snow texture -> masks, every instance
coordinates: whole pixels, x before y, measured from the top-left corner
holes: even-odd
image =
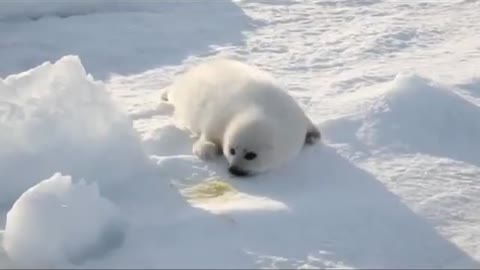
[[[469,268],[480,269],[480,162],[480,79],[480,16],[480,2],[471,0],[439,1],[264,1],[245,0],[194,3],[174,1],[93,1],[72,3],[0,2],[0,113],[0,225],[8,224],[1,234],[0,268],[47,264],[54,268],[69,266],[77,268]],[[271,72],[301,105],[322,131],[324,143],[307,149],[285,167],[247,179],[232,178],[227,172],[224,158],[209,162],[201,161],[191,153],[192,138],[173,124],[170,107],[162,103],[160,90],[189,66],[219,54],[229,55]],[[219,179],[232,189],[226,196],[190,197],[187,192],[212,180]],[[116,216],[122,222],[114,243],[96,235]],[[10,216],[18,210],[26,211],[22,218],[39,222],[38,228]],[[61,252],[47,249],[24,256],[46,242],[54,248],[65,245]],[[76,209],[69,212],[57,205],[64,199],[71,199]],[[9,246],[9,234],[21,231],[20,240]],[[31,195],[44,197],[46,204],[32,204]]]

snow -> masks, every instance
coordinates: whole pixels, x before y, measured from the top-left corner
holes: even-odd
[[[234,188],[224,180],[214,178],[212,179],[206,179],[200,182],[199,184],[184,188],[182,191],[185,197],[189,199],[189,202],[197,207],[216,214],[221,214],[233,211],[240,211],[244,210],[248,211],[255,210],[270,210],[274,211],[279,210],[288,210],[288,206],[279,201],[273,200],[267,197],[263,197],[253,196],[246,193],[240,192]]]
[[[138,136],[132,127],[131,122],[111,100],[102,83],[93,80],[91,76],[87,75],[78,57],[74,56],[67,56],[52,64],[47,62],[36,68],[22,73],[10,76],[0,82],[0,108],[1,115],[0,130],[9,131],[0,133],[0,182],[2,186],[0,190],[0,203],[11,203],[27,189],[41,179],[45,179],[58,171],[84,178],[88,181],[96,178],[102,187],[126,180],[140,165],[145,158]]]
[[[480,88],[478,68],[480,61],[480,1],[406,2],[380,1],[213,1],[208,3],[96,1],[63,3],[6,2],[0,4],[0,77],[0,147],[0,224],[6,223],[0,255],[0,269],[32,262],[36,267],[48,260],[52,267],[105,268],[422,268],[480,268],[480,189],[479,136]],[[205,163],[191,154],[192,138],[172,124],[171,109],[161,104],[160,91],[189,66],[216,54],[228,54],[269,71],[285,85],[323,132],[324,144],[308,148],[286,167],[247,179],[232,178],[226,171],[224,159]],[[127,225],[120,230],[123,241],[108,248],[97,248],[97,234],[113,215]],[[6,244],[10,230],[26,232],[15,250],[27,252],[48,241],[53,248],[66,244],[70,253],[42,250],[30,256],[15,256]],[[65,213],[54,205],[32,204],[28,197],[36,194],[51,202],[53,193],[79,207]],[[25,222],[10,227],[10,215],[22,200],[28,213],[21,218],[39,221],[38,230]],[[210,184],[215,179],[224,187],[209,195],[192,191]],[[56,236],[53,222],[72,215]],[[102,205],[114,210],[102,212]]]
[[[408,75],[400,74],[393,81],[393,87],[386,93],[384,98],[376,102],[368,113],[368,119],[359,131],[359,137],[367,143],[380,147],[389,146],[397,151],[412,152],[416,151],[436,156],[442,156],[480,166],[480,152],[471,151],[472,148],[480,147],[478,140],[480,136],[480,122],[476,121],[480,116],[480,108],[447,88],[436,83],[415,75]]]
[[[151,68],[177,63],[182,60],[184,55],[195,55],[207,53],[210,47],[215,44],[224,45],[240,43],[242,39],[241,32],[250,29],[250,22],[239,7],[227,1],[214,1],[193,3],[181,1],[177,3],[170,1],[137,1],[133,3],[125,1],[81,1],[74,3],[18,1],[5,1],[0,4],[0,43],[2,64],[0,68],[0,77],[30,69],[46,61],[55,61],[65,55],[73,54],[79,56],[87,69],[101,79],[105,79],[111,74],[135,74]],[[195,28],[190,26],[195,21]],[[225,28],[232,30],[226,33]]]
[[[8,256],[18,263],[19,267],[36,268],[46,268],[61,265],[65,263],[73,263],[77,264],[106,251],[110,248],[120,245],[124,236],[122,223],[118,216],[118,211],[111,202],[101,197],[98,188],[95,183],[89,185],[84,182],[73,183],[71,177],[56,173],[50,178],[42,181],[24,192],[15,203],[7,215],[3,244]]]

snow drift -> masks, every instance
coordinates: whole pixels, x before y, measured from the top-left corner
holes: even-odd
[[[82,181],[75,184],[70,176],[66,176],[56,173],[50,178],[43,181],[29,189],[21,195],[7,215],[6,227],[4,232],[3,247],[10,258],[20,267],[37,268],[66,267],[70,264],[77,264],[93,257],[97,257],[117,246],[123,241],[123,225],[117,209],[112,203],[101,196],[95,183],[89,185]]]
[[[26,72],[0,79],[0,150],[0,203],[11,203],[28,188],[58,171],[89,181],[93,179],[99,183],[100,189],[129,178],[144,164],[146,159],[140,143],[130,121],[112,101],[100,82],[94,81],[92,77],[86,73],[78,57],[74,56],[65,56],[53,64],[48,62]]]
[[[480,108],[457,94],[449,87],[411,73],[403,73],[398,75],[392,83],[391,88],[378,100],[367,114],[365,121],[359,132],[360,137],[367,145],[386,147],[409,153],[423,153],[435,156],[445,157],[474,164],[480,166],[480,152],[474,149],[480,149],[480,121]]]

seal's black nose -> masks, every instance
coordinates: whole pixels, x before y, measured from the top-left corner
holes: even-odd
[[[234,175],[237,176],[247,176],[248,174],[248,172],[239,168],[235,166],[231,166],[229,169],[229,172]]]

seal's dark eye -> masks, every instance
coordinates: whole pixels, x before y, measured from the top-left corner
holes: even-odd
[[[246,160],[252,160],[256,158],[257,156],[257,154],[253,152],[247,152],[244,157]]]
[[[234,148],[231,148],[230,150],[230,154],[233,155],[235,155],[236,152]]]

